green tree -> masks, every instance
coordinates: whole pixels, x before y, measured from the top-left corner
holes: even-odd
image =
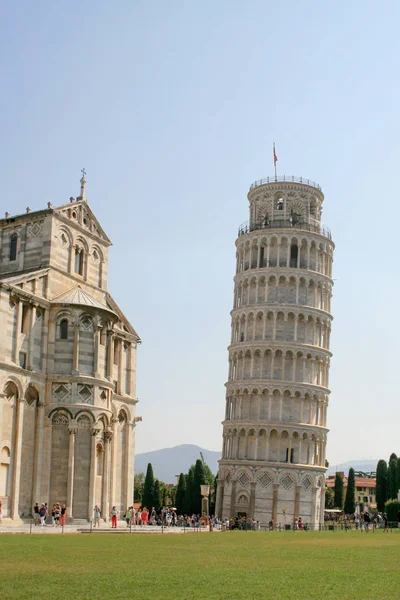
[[[377,507],[378,511],[384,511],[385,503],[388,498],[388,473],[387,464],[385,460],[382,459],[378,461],[376,472],[376,495]]]
[[[152,507],[154,507],[158,514],[162,507],[162,487],[160,482],[157,478],[154,483],[154,491],[153,502],[152,506],[148,506],[148,507],[150,511]]]
[[[392,453],[389,458],[388,464],[390,464],[391,460],[393,460],[393,459],[397,461],[398,459],[397,455],[394,453]]]
[[[344,510],[345,514],[354,514],[356,509],[355,504],[355,473],[353,468],[349,468],[348,480]]]
[[[326,487],[325,494],[325,508],[328,509],[333,509],[335,505],[334,504],[334,494],[332,488],[328,487]]]
[[[204,466],[202,460],[198,459],[196,462],[194,469],[194,478],[193,501],[193,511],[197,514],[201,514],[201,506],[202,498],[200,486],[206,483],[206,479],[205,475]]]
[[[397,458],[393,457],[390,461],[388,471],[388,495],[389,499],[397,499],[397,466],[398,462]]]
[[[396,522],[398,517],[397,518],[398,513],[400,510],[400,502],[396,500],[390,500],[385,503],[384,509],[387,514],[389,523],[390,522]]]
[[[145,478],[145,474],[142,472],[138,473],[136,473],[134,477],[134,496],[135,502],[142,502],[143,488]]]
[[[335,506],[339,509],[343,509],[344,491],[344,484],[342,475],[340,473],[336,473],[334,489],[334,502]]]
[[[397,493],[400,489],[400,459],[398,459],[397,462],[396,480],[396,485]]]
[[[153,471],[152,464],[148,463],[145,480],[143,485],[142,506],[147,507],[150,511],[154,504],[154,490],[155,484]]]
[[[184,499],[184,514],[190,515],[194,512],[193,507],[193,503],[194,481],[194,469],[192,466],[186,476],[186,489]]]
[[[176,505],[177,512],[179,515],[184,513],[184,500],[185,496],[186,484],[185,477],[183,473],[180,473],[176,494],[175,507]]]

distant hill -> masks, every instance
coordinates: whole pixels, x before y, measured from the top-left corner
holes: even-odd
[[[360,471],[367,472],[376,471],[376,467],[379,459],[373,459],[371,460],[357,460],[349,461],[336,465],[330,465],[328,469],[328,475],[334,475],[338,471],[344,471],[346,477],[348,475],[348,471],[352,466],[356,471]]]
[[[191,465],[195,463],[200,457],[200,452],[202,452],[206,463],[215,475],[218,469],[218,461],[221,456],[221,452],[207,450],[195,445],[186,444],[135,455],[135,473],[143,472],[146,473],[147,466],[149,462],[152,464],[155,477],[166,483],[176,483],[176,475],[182,472],[187,473]]]
[[[177,446],[140,454],[136,454],[135,465],[135,473],[143,472],[146,473],[148,462],[152,463],[155,477],[166,483],[175,483],[176,479],[175,475],[187,472],[191,465],[195,463],[200,456],[200,452],[203,452],[204,459],[214,474],[218,471],[218,461],[221,456],[221,452],[207,450],[196,445],[185,444]],[[328,475],[333,475],[338,471],[344,471],[346,477],[351,466],[356,470],[367,472],[376,470],[378,459],[373,460],[352,460],[336,465],[330,465],[327,472]]]

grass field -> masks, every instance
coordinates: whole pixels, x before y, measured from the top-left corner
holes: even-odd
[[[301,532],[291,533],[237,532],[176,535],[31,535],[0,536],[0,596],[1,600],[34,599],[64,600],[77,599],[128,599],[143,600],[174,599],[205,600],[228,599],[309,599],[400,600],[400,532],[385,534],[378,532],[368,534],[357,532]]]

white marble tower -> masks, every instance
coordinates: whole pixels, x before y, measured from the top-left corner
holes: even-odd
[[[321,216],[324,197],[319,185],[304,178],[280,176],[254,182],[248,193],[250,220],[240,227],[236,242],[237,258],[232,316],[232,335],[229,350],[229,376],[227,384],[226,411],[223,427],[223,447],[218,476],[217,515],[227,517],[243,514],[265,523],[273,519],[275,523],[287,524],[299,517],[315,526],[323,520],[325,488],[325,454],[327,433],[328,379],[331,354],[330,349],[333,244],[329,230],[321,225]]]

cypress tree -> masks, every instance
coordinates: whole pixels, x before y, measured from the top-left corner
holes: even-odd
[[[341,509],[343,508],[344,492],[344,484],[342,475],[338,473],[336,473],[334,491],[334,503],[337,508]]]
[[[389,465],[391,461],[391,460],[396,459],[394,460],[398,460],[398,458],[396,454],[394,453],[393,452],[390,456],[388,463]]]
[[[377,507],[378,511],[383,512],[385,508],[385,503],[388,498],[388,473],[387,464],[385,460],[382,459],[378,461],[376,472],[376,495]]]
[[[154,504],[154,487],[155,485],[152,464],[148,463],[145,480],[143,488],[142,501],[142,507],[147,507],[150,511]]]
[[[349,468],[348,482],[346,494],[346,498],[344,506],[344,510],[345,514],[355,514],[355,473],[353,468]]]
[[[153,506],[158,514],[159,513],[162,507],[162,492],[160,482],[157,478],[154,483],[154,489],[153,504],[151,507],[147,507],[151,510]]]
[[[195,468],[191,467],[187,475],[186,480],[186,489],[184,499],[184,514],[190,515],[194,512],[193,507],[193,502],[194,480],[194,469]]]
[[[180,515],[184,513],[184,502],[186,486],[185,477],[183,473],[180,473],[176,494],[175,506],[176,506],[177,511],[178,515]]]
[[[193,511],[197,514],[201,514],[201,506],[202,498],[200,486],[206,483],[206,479],[204,470],[203,463],[199,458],[195,463],[194,472],[194,478],[193,501]]]
[[[389,463],[388,476],[388,495],[389,499],[397,499],[397,465],[398,461],[396,458],[392,458]]]

